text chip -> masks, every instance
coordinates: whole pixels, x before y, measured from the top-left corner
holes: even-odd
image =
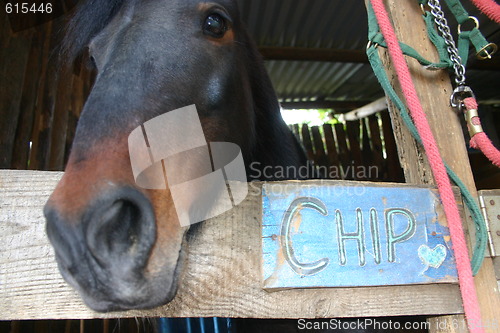
[[[396,285],[437,283],[457,283],[458,279],[449,232],[436,190],[429,188],[386,184],[327,181],[292,182],[265,183],[263,187],[263,203],[262,238],[264,289],[273,289],[319,287],[342,287]]]

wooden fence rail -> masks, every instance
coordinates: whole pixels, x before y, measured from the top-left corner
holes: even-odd
[[[460,294],[456,284],[379,287],[287,290],[269,293],[262,289],[261,257],[261,196],[251,195],[236,208],[216,218],[204,222],[200,232],[189,244],[186,269],[182,277],[182,283],[177,296],[169,305],[146,311],[133,311],[104,314],[93,312],[84,305],[75,291],[64,282],[57,269],[52,249],[45,235],[45,224],[42,208],[62,173],[56,172],[0,170],[0,300],[0,320],[37,319],[146,317],[158,316],[175,317],[204,317],[208,316],[266,318],[321,318],[374,316],[449,314],[462,313]],[[261,183],[250,183],[260,190]]]

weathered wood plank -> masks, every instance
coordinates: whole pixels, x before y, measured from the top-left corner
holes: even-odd
[[[378,173],[375,177],[379,180],[386,180],[388,176],[387,173],[387,169],[385,161],[383,157],[383,149],[381,137],[381,133],[378,121],[378,115],[371,115],[367,120],[369,124],[370,140],[372,147],[372,159],[373,165],[377,166]]]
[[[321,166],[328,167],[328,162],[324,146],[323,138],[319,130],[319,126],[313,126],[310,128],[312,135],[315,151],[315,160],[317,164],[317,165]]]
[[[71,94],[73,90],[73,83],[75,76],[69,66],[64,66],[60,71],[57,84],[56,95],[57,97],[55,103],[51,137],[51,146],[49,159],[48,170],[57,171],[62,171],[64,164],[64,158],[68,128],[69,115],[71,111]]]
[[[330,124],[324,124],[323,127],[327,152],[329,166],[330,170],[329,169],[330,174],[339,175],[340,166],[339,161],[332,125]],[[333,179],[341,179],[338,176]]]
[[[347,140],[346,135],[343,124],[338,123],[334,125],[334,126],[338,147],[338,153],[340,161],[342,172],[342,179],[354,179],[351,177],[345,175],[348,167],[352,166],[351,160],[351,156],[347,144]]]
[[[28,163],[30,151],[30,144],[34,121],[37,108],[37,97],[38,87],[40,83],[40,76],[42,68],[43,56],[43,44],[46,32],[44,27],[37,28],[33,34],[29,56],[28,63],[26,67],[25,79],[20,104],[20,115],[15,137],[11,168],[23,170],[28,169]]]
[[[33,131],[31,135],[31,140],[32,144],[29,159],[29,169],[34,170],[38,170],[42,168],[39,165],[39,158],[38,149],[40,141],[40,133],[42,124],[44,120],[43,114],[45,94],[45,87],[47,83],[47,72],[50,71],[48,61],[42,61],[40,75],[37,90],[36,111],[33,126]],[[52,22],[49,22],[44,26],[45,30],[45,34],[42,46],[41,57],[43,59],[49,59],[51,48],[51,42],[54,28]]]
[[[56,104],[58,100],[57,94],[58,82],[62,73],[60,69],[60,60],[57,55],[56,51],[61,41],[62,36],[59,33],[64,25],[64,20],[60,17],[50,22],[51,28],[51,32],[48,39],[49,55],[45,70],[43,80],[44,80],[42,94],[39,102],[41,106],[40,111],[40,116],[35,124],[35,131],[33,137],[32,152],[30,162],[30,169],[37,170],[48,170],[50,167],[50,157],[52,146],[52,135],[55,130],[54,125],[58,126],[58,124],[54,124],[55,112]]]
[[[309,160],[314,161],[314,156],[315,158],[313,146],[309,129],[309,127],[306,123],[301,125],[301,130],[302,142],[306,151],[307,156]]]
[[[58,273],[52,250],[45,236],[42,207],[63,173],[56,172],[14,171],[0,171],[0,300],[0,320],[26,319],[99,318],[167,316],[167,317],[212,316],[267,318],[292,318],[376,316],[462,313],[459,291],[456,285],[448,284],[439,285],[295,290],[291,290],[269,293],[262,289],[260,231],[261,195],[252,195],[236,208],[216,218],[204,222],[198,235],[191,240],[188,250],[186,267],[177,297],[169,305],[146,311],[133,311],[102,314],[91,311],[82,302],[76,293],[62,279]],[[251,192],[259,192],[261,183],[251,183]]]
[[[363,164],[363,168],[368,168],[374,164],[374,154],[372,150],[371,139],[368,130],[368,117],[360,120],[361,125],[362,141],[362,148],[361,152]],[[367,175],[368,180],[377,181],[379,177],[373,177],[373,175]]]
[[[356,169],[363,166],[363,164],[360,143],[360,121],[359,120],[355,121],[350,121],[346,122],[346,130],[349,143],[349,148],[353,164]],[[359,177],[355,171],[353,174],[353,179],[358,180],[363,179],[363,177]]]
[[[296,136],[299,141],[301,141],[300,131],[299,128],[299,124],[292,124],[294,125],[290,125],[292,126],[292,130],[293,132]]]

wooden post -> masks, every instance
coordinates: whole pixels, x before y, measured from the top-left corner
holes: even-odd
[[[443,158],[466,185],[473,195],[478,197],[470,167],[464,139],[458,116],[449,105],[449,97],[453,90],[448,74],[443,71],[430,71],[423,68],[413,58],[408,61],[415,85]],[[416,1],[410,1],[386,0],[386,6],[390,14],[400,41],[410,45],[427,58],[436,61],[438,58],[437,53],[427,37],[426,28],[421,16],[421,9]],[[410,183],[433,183],[432,177],[428,162],[423,149],[417,145],[404,125],[394,105],[389,105],[394,131],[398,146],[399,157],[405,173],[406,181]],[[498,332],[500,313],[500,299],[491,258],[486,258],[479,273],[474,279],[481,309],[482,318],[486,332]],[[466,332],[467,328],[463,324],[463,316],[444,316],[430,319],[433,325],[432,332],[460,332]],[[387,53],[383,49],[382,54],[389,76],[395,78],[396,74],[392,67]],[[447,326],[451,328],[447,330],[439,329]],[[465,230],[473,230],[466,225]],[[497,327],[488,325],[496,323]],[[392,83],[397,87],[396,81]]]

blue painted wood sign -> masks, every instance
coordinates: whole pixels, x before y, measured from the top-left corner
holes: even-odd
[[[303,288],[310,287],[341,287],[447,283],[458,283],[457,274],[449,233],[436,190],[430,188],[388,184],[332,181],[290,181],[263,184],[262,250],[263,254],[263,284],[265,289]]]

